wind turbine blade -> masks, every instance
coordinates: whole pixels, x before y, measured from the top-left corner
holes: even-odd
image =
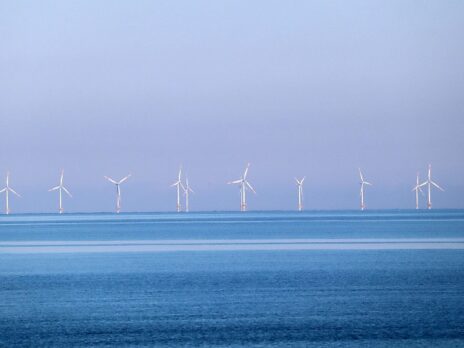
[[[128,175],[119,181],[118,183],[121,184],[127,180],[127,179],[131,177],[131,174],[128,174]]]
[[[71,193],[63,186],[62,185],[62,189],[67,193],[69,197],[72,197]]]
[[[189,187],[188,186],[188,189],[191,193],[195,193],[194,190]]]
[[[358,168],[361,181],[362,182],[364,182],[364,179],[360,168]]]
[[[226,184],[237,184],[242,182],[242,179],[239,179],[234,181],[230,181]]]
[[[186,189],[182,182],[179,182],[181,188],[185,191],[186,191]]]
[[[11,188],[9,188],[10,192],[11,192],[17,196],[20,197],[22,196],[16,192],[16,191]]]
[[[250,164],[251,163],[248,163],[243,175],[243,179],[246,179]]]
[[[63,185],[64,171],[64,170],[61,171],[60,182],[61,187]]]
[[[170,187],[174,187],[177,186],[180,182],[181,181],[177,181],[171,185],[170,186]]]
[[[0,190],[0,193],[2,193],[6,191],[6,188],[2,188],[4,189]]]
[[[418,190],[421,192],[422,196],[426,196],[425,195],[423,191],[420,186],[418,186]]]
[[[256,194],[256,192],[248,181],[245,181],[246,184],[250,190]]]
[[[439,186],[439,185],[432,181],[431,180],[431,184],[434,185],[434,186],[442,191],[444,191],[444,189]]]
[[[60,186],[56,186],[48,190],[49,192],[54,191],[60,188]]]
[[[111,178],[110,177],[104,176],[104,178],[105,178],[109,181],[114,184],[117,184],[117,182]]]
[[[422,183],[418,186],[421,187],[427,184],[429,182],[426,181]]]
[[[304,181],[306,177],[306,176],[304,176],[301,181],[301,183],[302,185]]]
[[[362,182],[367,185],[374,186],[372,184],[366,181]]]

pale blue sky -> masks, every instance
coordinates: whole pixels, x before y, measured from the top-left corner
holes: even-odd
[[[57,183],[60,168],[66,169],[65,181],[75,197],[64,204],[71,211],[111,211],[114,205],[113,187],[103,179],[103,174],[119,178],[130,172],[134,175],[123,187],[123,211],[174,210],[176,193],[169,186],[175,179],[179,164],[183,163],[196,194],[191,197],[191,210],[238,209],[238,190],[224,183],[240,176],[247,161],[252,162],[249,179],[259,194],[249,199],[249,209],[293,209],[297,206],[294,176],[307,176],[305,195],[307,209],[358,208],[358,165],[375,186],[366,190],[366,203],[369,208],[412,208],[415,204],[412,189],[418,169],[425,177],[427,164],[432,162],[436,181],[447,189],[434,194],[434,207],[464,208],[464,116],[464,1],[0,1],[0,176],[10,169],[12,186],[24,196],[11,202],[13,212],[54,211],[57,197],[46,190]]]

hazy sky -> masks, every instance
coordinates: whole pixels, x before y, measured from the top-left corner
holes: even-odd
[[[11,200],[13,212],[56,211],[57,195],[46,191],[57,183],[61,167],[65,169],[65,183],[75,197],[64,202],[68,211],[111,211],[114,207],[114,187],[103,179],[103,174],[118,178],[130,172],[134,175],[123,187],[123,211],[163,211],[175,209],[175,189],[170,187],[182,162],[195,193],[191,198],[191,210],[226,210],[239,208],[239,190],[224,183],[240,177],[247,162],[252,163],[248,177],[259,194],[249,197],[249,209],[296,209],[296,186],[293,177],[306,175],[305,200],[306,209],[357,209],[359,204],[358,165],[374,186],[366,189],[367,208],[414,208],[413,187],[417,170],[424,178],[428,162],[432,163],[435,180],[447,190],[432,195],[435,208],[464,208],[464,1],[94,1],[83,1],[0,1],[0,176],[11,170],[11,185],[24,197]],[[0,210],[5,204],[1,196]]]

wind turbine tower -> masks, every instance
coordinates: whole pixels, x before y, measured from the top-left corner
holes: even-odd
[[[419,173],[417,173],[416,180],[416,186],[411,190],[414,191],[415,191],[416,205],[416,209],[419,209],[419,190],[423,196],[424,195],[424,191],[420,188],[426,184],[426,183],[419,184]]]
[[[183,187],[185,196],[185,212],[189,212],[189,194],[194,192],[189,185],[189,182],[187,177],[186,180],[185,187]]]
[[[240,186],[240,195],[241,199],[240,210],[242,211],[246,211],[247,207],[246,202],[246,190],[248,189],[252,191],[252,192],[256,194],[256,192],[248,181],[246,180],[250,164],[251,163],[248,163],[243,175],[240,179],[233,181],[228,182],[228,184],[239,184]]]
[[[303,209],[303,185],[305,178],[304,176],[301,180],[297,180],[299,179],[295,178],[297,184],[298,190],[298,211],[302,211]]]
[[[181,211],[180,192],[181,188],[185,193],[185,188],[182,183],[181,179],[182,171],[182,167],[179,168],[179,169],[177,181],[172,184],[171,187],[176,187],[177,191],[177,203],[176,208],[177,212],[179,212]]]
[[[59,213],[62,214],[64,210],[62,204],[62,191],[63,191],[70,197],[72,197],[71,193],[64,187],[63,182],[64,174],[64,170],[62,170],[61,173],[60,181],[59,185],[52,188],[48,190],[49,192],[57,190],[59,190]]]
[[[428,171],[428,175],[427,180],[423,183],[420,186],[427,185],[427,208],[430,209],[432,208],[431,195],[431,187],[432,185],[439,189],[439,190],[444,191],[444,189],[442,188],[436,183],[431,179],[431,164],[429,164]]]
[[[363,210],[365,209],[364,196],[364,186],[367,185],[372,186],[372,184],[364,180],[364,178],[360,168],[359,167],[360,183],[360,200],[361,200],[360,204],[361,210]]]
[[[16,191],[9,186],[9,172],[7,172],[6,179],[6,187],[1,190],[0,189],[0,193],[1,193],[5,192],[6,202],[5,209],[5,213],[8,214],[10,213],[9,204],[9,191],[18,197],[21,197]]]
[[[127,176],[118,181],[106,176],[104,176],[107,180],[116,185],[116,213],[120,213],[121,209],[121,194],[120,185],[126,181],[130,176],[131,178],[131,174],[128,174]]]

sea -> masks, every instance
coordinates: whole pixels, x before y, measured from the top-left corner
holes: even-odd
[[[346,347],[464,347],[464,210],[385,210],[381,211],[232,212],[172,213],[70,214],[27,214],[0,216],[0,347]]]

